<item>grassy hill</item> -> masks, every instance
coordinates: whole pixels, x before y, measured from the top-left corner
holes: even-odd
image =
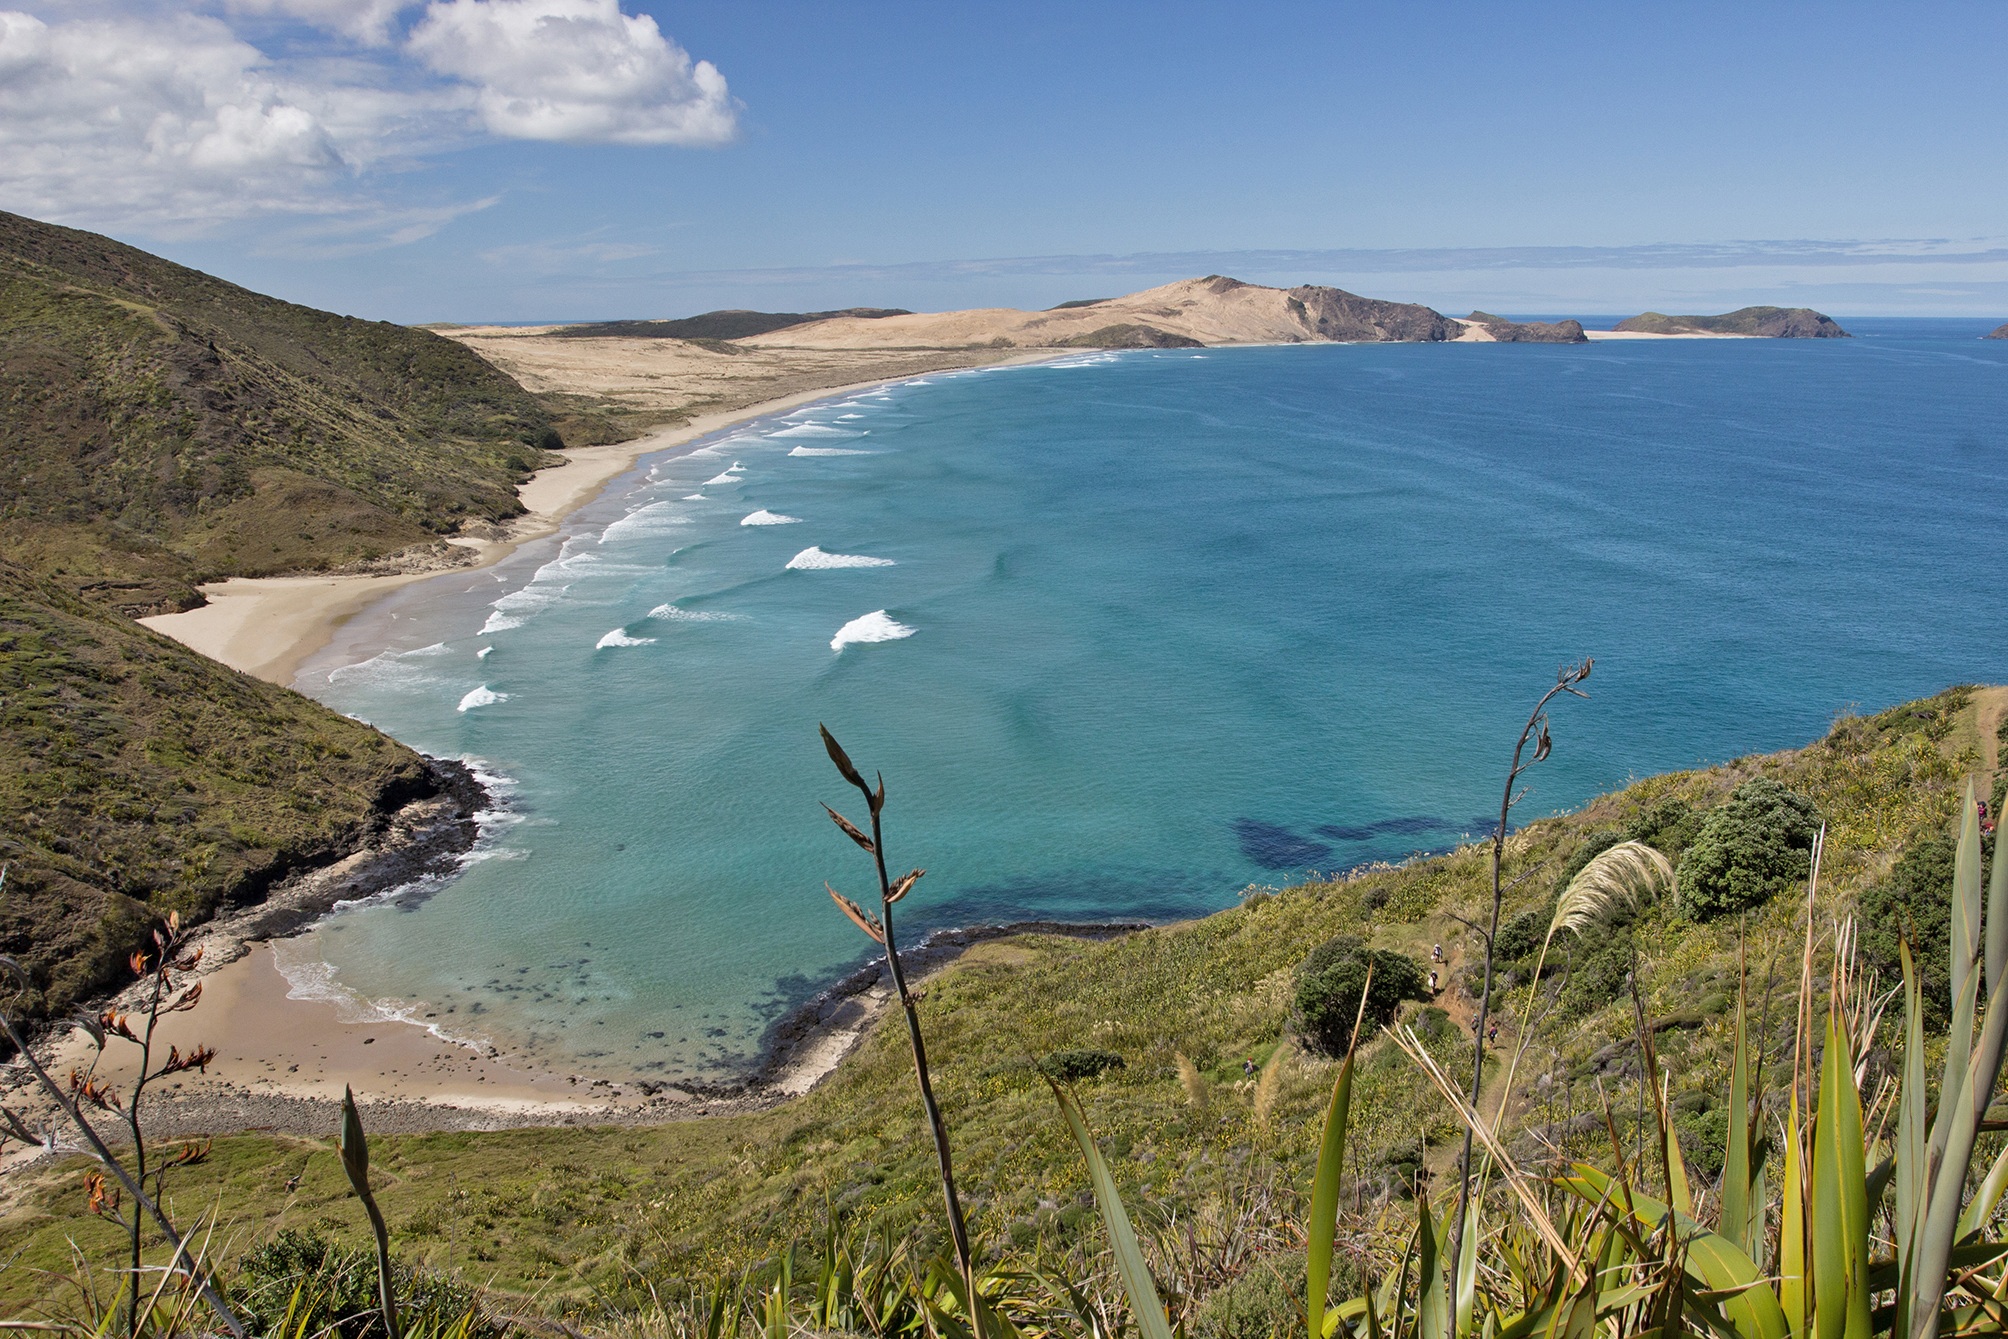
[[[232,671],[74,594],[52,581],[0,560],[0,859],[8,868],[0,901],[0,951],[24,961],[36,980],[31,1012],[60,1014],[124,975],[122,961],[153,921],[173,909],[198,919],[223,906],[257,901],[277,879],[352,851],[405,802],[436,792],[442,783],[419,754],[300,695]]]
[[[521,512],[514,489],[560,443],[540,402],[464,346],[427,332],[323,312],[263,296],[94,234],[0,213],[0,391],[9,448],[0,468],[0,556],[55,577],[68,588],[129,612],[154,612],[197,604],[194,584],[213,577],[330,570],[433,544],[469,521],[498,521]]]
[[[973,1223],[984,1256],[1023,1257],[1102,1241],[1081,1165],[1034,1065],[1059,1050],[1097,1048],[1123,1061],[1079,1085],[1090,1122],[1147,1237],[1210,1261],[1204,1285],[1290,1267],[1288,1234],[1257,1231],[1302,1208],[1332,1062],[1292,1049],[1265,1089],[1243,1067],[1266,1064],[1291,1031],[1292,972],[1314,947],[1341,933],[1419,956],[1441,942],[1449,958],[1444,992],[1406,1013],[1448,1066],[1467,1065],[1476,943],[1456,918],[1477,916],[1487,896],[1487,852],[1479,847],[1248,898],[1234,910],[1104,943],[1031,936],[982,946],[930,984],[921,1011]],[[673,1296],[684,1281],[770,1259],[787,1243],[819,1241],[826,1217],[938,1236],[939,1195],[901,1029],[879,1027],[832,1079],[807,1096],[764,1114],[637,1128],[381,1137],[371,1141],[395,1248],[407,1258],[454,1266],[523,1306],[590,1317],[646,1307],[649,1284]],[[1964,778],[1977,772],[1998,798],[2004,690],[1958,689],[1868,718],[1842,718],[1825,738],[1803,749],[1644,779],[1568,814],[1527,824],[1507,845],[1508,923],[1546,916],[1558,888],[1587,853],[1628,832],[1679,856],[1739,785],[1767,777],[1806,797],[1828,826],[1817,926],[1888,890],[1907,857],[1942,840]],[[1705,1184],[1720,1164],[1730,1018],[1739,961],[1747,961],[1755,1001],[1775,969],[1783,998],[1796,980],[1806,904],[1789,888],[1744,915],[1697,923],[1666,902],[1563,950],[1514,1095],[1519,1127],[1540,1127],[1564,1151],[1608,1152],[1598,1093],[1609,1094],[1619,1133],[1629,1144],[1637,1085],[1628,1046],[1637,1026],[1621,972],[1634,972],[1662,1055],[1679,1077],[1674,1102],[1691,1170]],[[288,1226],[360,1241],[366,1233],[329,1142],[246,1134],[217,1141],[209,1164],[187,1171],[174,1197],[188,1212],[217,1203],[233,1250],[248,1249]],[[1451,1164],[1456,1127],[1448,1110],[1385,1041],[1366,1047],[1354,1100],[1350,1175],[1370,1230],[1375,1196],[1395,1197]],[[74,1164],[42,1171],[0,1223],[0,1255],[61,1270],[70,1239],[98,1252],[113,1230],[85,1213]],[[1530,988],[1522,944],[1507,950],[1496,1004],[1509,1046]],[[1794,1029],[1789,1004],[1772,1008],[1766,1035],[1775,1061]],[[0,1306],[43,1286],[18,1268],[0,1280]]]

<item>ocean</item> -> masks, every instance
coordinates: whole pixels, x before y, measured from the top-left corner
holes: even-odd
[[[410,586],[354,624],[300,675],[303,690],[427,752],[470,760],[499,801],[462,873],[337,913],[279,950],[296,994],[325,994],[594,1075],[717,1079],[746,1071],[776,1016],[859,961],[869,944],[832,906],[823,884],[868,901],[870,862],[821,813],[820,800],[865,818],[817,739],[825,722],[869,774],[884,771],[888,862],[929,872],[899,910],[905,936],[976,921],[1178,919],[1230,906],[1244,890],[1453,845],[1486,830],[1520,722],[1563,662],[1595,656],[1588,699],[1557,704],[1553,756],[1533,772],[1521,819],[1568,808],[1637,776],[1806,743],[1844,710],[1871,711],[1958,682],[2008,679],[2008,612],[1999,591],[2008,506],[2008,343],[1980,341],[1986,322],[1863,320],[1846,341],[1636,341],[1588,345],[1335,345],[1123,352],[920,378],[821,402],[643,463],[553,536],[494,568]]]

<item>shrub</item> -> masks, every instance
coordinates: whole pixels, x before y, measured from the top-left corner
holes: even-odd
[[[1192,1333],[1200,1339],[1267,1339],[1302,1328],[1301,1312],[1306,1270],[1304,1253],[1293,1252],[1260,1255],[1237,1277],[1206,1294],[1193,1320]],[[1333,1295],[1345,1297],[1357,1287],[1358,1272],[1350,1257],[1341,1252],[1334,1260]]]
[[[1391,1022],[1401,1001],[1424,998],[1427,972],[1417,960],[1396,952],[1369,948],[1358,938],[1339,936],[1316,948],[1296,969],[1294,1004],[1298,1031],[1313,1048],[1335,1057],[1351,1050],[1353,1027],[1371,966],[1371,987],[1365,1007],[1365,1022],[1375,1028]]]
[[[1627,839],[1624,831],[1617,828],[1601,828],[1587,834],[1562,869],[1554,887],[1558,896],[1570,883],[1596,856]]]
[[[1933,835],[1914,843],[1903,852],[1885,881],[1866,890],[1859,899],[1859,943],[1862,959],[1876,970],[1885,986],[1902,981],[1899,944],[1906,939],[1911,943],[1928,1027],[1941,1031],[1949,1020],[1951,999],[1949,956],[1930,947],[1951,941],[1950,903],[1957,843],[1947,835]]]
[[[1704,817],[1683,800],[1669,799],[1653,805],[1637,813],[1624,824],[1624,839],[1646,843],[1670,857],[1678,858],[1698,834]]]
[[[1038,1068],[1050,1078],[1060,1082],[1075,1082],[1096,1077],[1108,1070],[1122,1068],[1125,1062],[1121,1055],[1107,1050],[1088,1048],[1076,1048],[1054,1052],[1038,1062]]]
[[[1727,802],[1707,814],[1696,837],[1681,859],[1678,876],[1680,909],[1694,920],[1705,921],[1759,906],[1809,875],[1811,847],[1820,826],[1819,813],[1811,801],[1768,778],[1757,778],[1738,787]]]
[[[256,1333],[326,1334],[327,1339],[383,1339],[384,1327],[377,1305],[376,1261],[370,1247],[341,1247],[326,1236],[289,1228],[243,1258],[230,1291]],[[500,1329],[479,1310],[477,1292],[449,1275],[398,1264],[393,1271],[401,1329],[407,1333],[444,1332],[471,1315],[467,1339],[499,1339]]]

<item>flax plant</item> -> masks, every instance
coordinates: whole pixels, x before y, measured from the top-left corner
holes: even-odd
[[[138,1338],[151,1306],[141,1299],[143,1228],[150,1217],[174,1249],[169,1268],[189,1280],[232,1334],[242,1339],[246,1330],[212,1284],[209,1274],[159,1204],[166,1173],[206,1160],[210,1145],[185,1142],[151,1165],[141,1104],[149,1085],[179,1072],[204,1069],[216,1054],[213,1048],[198,1045],[185,1054],[172,1045],[165,1057],[158,1057],[154,1037],[161,1017],[193,1009],[201,998],[201,983],[180,981],[200,963],[201,949],[188,950],[178,912],[152,931],[153,954],[135,950],[128,963],[143,985],[143,1007],[133,1014],[111,1010],[70,1020],[95,1041],[96,1053],[88,1070],[71,1072],[62,1084],[47,1072],[9,1016],[0,1010],[0,1028],[47,1095],[77,1129],[103,1170],[86,1175],[85,1188],[92,1213],[118,1223],[127,1236],[128,1255],[120,1318],[123,1333]],[[113,1038],[137,1048],[139,1060],[131,1091],[123,1098],[111,1084],[97,1076],[97,1063]],[[88,1106],[123,1123],[133,1151],[133,1167],[129,1172],[84,1113]],[[0,969],[24,990],[30,983],[27,971],[13,958],[0,957]],[[14,1112],[5,1112],[0,1121],[18,1137],[25,1125]],[[4,887],[5,869],[0,867],[0,887]]]
[[[836,825],[872,858],[881,896],[879,913],[874,916],[826,883],[826,890],[848,919],[884,950],[887,967],[906,1023],[921,1101],[934,1143],[950,1233],[965,1292],[972,1326],[981,1327],[977,1319],[980,1300],[968,1231],[956,1187],[947,1129],[932,1087],[915,995],[909,990],[897,950],[893,922],[893,906],[909,893],[926,871],[916,868],[896,880],[890,879],[884,853],[881,818],[887,792],[881,773],[875,790],[867,782],[826,727],[819,727],[827,753],[843,779],[858,789],[868,807],[870,831],[868,835],[828,805],[822,806]]]

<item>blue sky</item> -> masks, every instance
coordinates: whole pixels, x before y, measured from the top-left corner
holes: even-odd
[[[677,315],[713,307],[1046,305],[1216,270],[1263,282],[1330,282],[1379,296],[1521,313],[1716,310],[1753,301],[1805,303],[1843,314],[2008,314],[2008,6],[1509,4],[661,4],[640,0],[0,0],[0,207],[99,229],[254,287],[318,305],[394,320],[524,320]]]

